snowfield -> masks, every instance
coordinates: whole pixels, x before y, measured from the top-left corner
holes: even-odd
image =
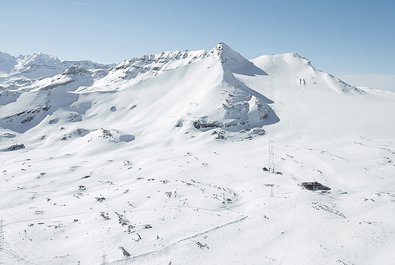
[[[353,87],[327,73],[315,69],[308,60],[295,53],[262,56],[249,61],[225,44],[220,43],[210,51],[166,52],[127,60],[117,65],[104,65],[88,61],[64,62],[44,54],[14,57],[0,52],[0,264],[38,264],[42,265],[79,264],[177,264],[316,265],[352,265],[393,264],[395,257],[395,93]],[[315,181],[329,187],[329,191],[304,189],[301,183]]]

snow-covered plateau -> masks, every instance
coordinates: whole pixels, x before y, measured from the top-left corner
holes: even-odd
[[[295,53],[268,55],[248,60],[225,44],[220,43],[210,51],[167,52],[130,59],[119,64],[108,65],[85,61],[63,61],[42,53],[16,57],[0,51],[0,264],[75,265],[133,264],[168,265],[218,264],[271,265],[387,265],[395,263],[395,93],[351,86],[331,75],[317,69],[305,58]],[[330,189],[310,188],[305,182],[319,183]]]

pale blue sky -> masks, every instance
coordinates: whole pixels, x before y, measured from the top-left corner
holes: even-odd
[[[189,1],[175,0],[138,0],[0,0],[0,50],[15,55],[42,52],[57,56],[62,60],[75,59],[89,59],[100,62],[118,62],[136,56],[159,52],[163,50],[210,49],[222,40],[249,59],[265,54],[296,52],[308,58],[317,68],[342,76],[387,76],[392,76],[395,84],[395,1],[387,0],[334,0],[328,1],[306,0],[224,0],[220,1],[210,0]]]

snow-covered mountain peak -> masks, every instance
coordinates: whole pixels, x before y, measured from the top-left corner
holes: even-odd
[[[20,60],[19,59],[18,65],[21,67],[26,67],[24,68],[34,65],[53,66],[60,64],[61,64],[61,61],[56,57],[51,56],[47,54],[43,53],[39,52],[41,53],[35,53],[31,55],[26,56]]]
[[[1,51],[0,52],[0,58],[2,58],[4,56],[9,56],[14,57],[9,54]]]
[[[17,62],[17,59],[13,56],[7,53],[1,52],[0,50],[0,73],[3,72],[7,73],[11,71],[13,69]]]
[[[309,60],[305,57],[296,52],[292,52],[288,53],[280,54],[280,56],[283,56],[286,60],[295,62],[299,63],[303,63],[310,66],[314,68],[311,64],[310,60]]]
[[[224,69],[237,74],[250,75],[267,75],[263,70],[258,68],[252,63],[248,59],[244,58],[241,54],[235,51],[228,45],[220,41],[215,48],[211,50],[208,54],[213,57],[219,60],[223,64]]]
[[[332,90],[338,93],[348,93],[361,94],[362,91],[327,73],[319,70],[314,67],[308,59],[294,52],[293,53],[289,53],[270,55],[264,55],[252,60],[251,61],[258,67],[265,70],[269,75],[276,79],[278,84],[280,84],[280,88],[285,88],[296,87],[327,90]]]
[[[238,61],[242,61],[247,60],[242,55],[235,51],[229,46],[226,44],[222,42],[220,42],[210,51],[210,55],[211,54],[216,58],[220,59],[222,63],[227,63],[228,60]]]
[[[237,52],[224,43],[218,43],[215,48],[209,51],[202,50],[190,51],[166,51],[154,54],[141,56],[126,60],[111,69],[108,74],[102,79],[96,82],[90,91],[103,91],[114,90],[108,85],[117,81],[118,84],[117,89],[135,84],[156,76],[159,74],[205,60],[210,60],[214,59],[220,62],[225,73],[231,73],[247,75],[251,76],[256,75],[266,75],[265,71],[256,66]]]
[[[5,59],[6,58],[14,58],[16,61],[16,57],[13,56],[8,53],[7,53],[0,51],[0,61]]]
[[[13,73],[21,75],[24,77],[32,79],[49,77],[63,72],[66,68],[58,58],[42,53],[36,53],[32,55],[20,56],[17,61],[17,65],[14,68]]]

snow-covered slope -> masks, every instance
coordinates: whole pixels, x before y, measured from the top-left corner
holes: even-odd
[[[351,265],[390,264],[394,260],[395,234],[395,181],[393,174],[395,167],[395,97],[394,93],[355,88],[328,74],[315,69],[306,59],[296,54],[285,54],[259,57],[250,61],[222,42],[209,51],[165,52],[124,61],[118,65],[102,65],[87,61],[62,62],[50,56],[38,55],[15,58],[0,54],[0,72],[0,186],[0,260],[5,264],[127,264],[347,264]],[[312,191],[302,188],[301,183],[314,180],[330,187],[330,191]]]
[[[320,89],[325,89],[329,88],[340,93],[363,93],[356,88],[351,86],[329,74],[315,69],[307,59],[295,53],[286,53],[288,54],[270,55],[265,55],[252,60],[254,64],[267,71],[270,75],[279,77],[276,81],[283,86],[294,86],[296,85],[309,88]]]

